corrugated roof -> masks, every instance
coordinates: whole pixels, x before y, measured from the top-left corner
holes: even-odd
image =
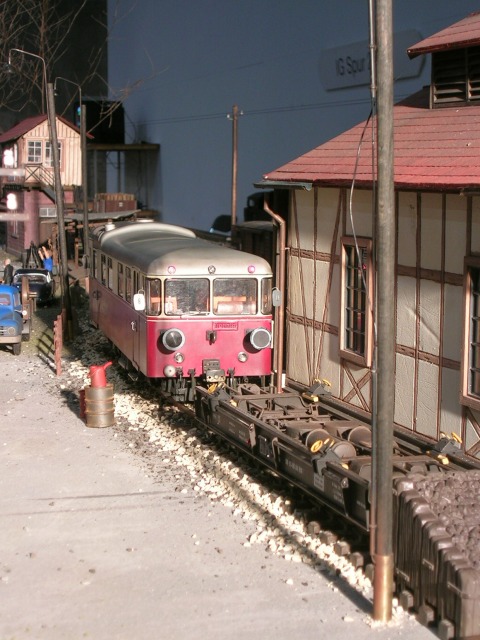
[[[32,116],[21,121],[2,134],[0,134],[0,144],[16,140],[48,119],[46,114],[40,114],[40,115]],[[81,131],[72,123],[61,116],[56,115],[58,119],[78,133]]]
[[[429,37],[407,49],[408,55],[412,58],[422,54],[449,49],[462,48],[479,45],[480,43],[480,12],[475,12],[460,21]]]
[[[428,109],[428,89],[424,89],[396,105],[394,109],[394,175],[396,188],[452,191],[480,186],[480,106],[471,106],[458,108]],[[363,139],[356,171],[355,167],[357,152],[365,125],[365,121],[274,171],[264,176],[265,180],[276,182],[294,182],[343,186],[350,185],[355,174],[356,186],[370,186],[372,182],[372,168],[371,121]]]

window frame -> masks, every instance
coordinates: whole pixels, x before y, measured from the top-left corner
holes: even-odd
[[[45,143],[44,167],[49,168],[53,168],[53,161],[52,146],[51,142],[47,140]],[[59,163],[60,167],[62,163],[62,145],[61,141],[58,141],[57,145],[58,147]]]
[[[373,325],[374,291],[373,258],[372,254],[373,244],[371,238],[362,237],[344,236],[341,240],[341,298],[339,340],[339,349],[340,357],[359,366],[368,368],[372,367],[374,338]],[[364,292],[364,302],[357,310],[354,306],[350,312],[364,314],[364,327],[362,332],[363,338],[363,347],[361,351],[348,347],[349,338],[355,338],[356,330],[350,323],[347,311],[347,269],[358,269],[358,255],[356,247],[361,251],[366,251],[366,266],[364,270],[364,280],[361,288]],[[348,261],[350,256],[354,256],[354,264],[349,265]],[[353,294],[358,290],[352,289]]]
[[[41,165],[43,158],[43,144],[42,140],[28,139],[27,142],[27,164],[36,164]],[[32,149],[33,153],[30,153]]]
[[[480,410],[480,392],[476,395],[472,393],[470,389],[473,385],[470,381],[470,371],[472,367],[471,351],[472,347],[471,334],[472,336],[472,306],[473,302],[472,297],[472,270],[478,270],[477,281],[479,283],[477,292],[479,309],[480,309],[480,255],[465,257],[464,263],[463,322],[464,320],[463,333],[463,340],[461,362],[461,378],[460,403],[475,409]],[[480,340],[477,349],[477,354],[480,360]],[[480,386],[480,368],[479,366],[478,383]],[[480,329],[480,312],[478,318],[479,331]]]

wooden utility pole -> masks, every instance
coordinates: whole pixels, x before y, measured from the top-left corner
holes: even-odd
[[[376,524],[374,558],[374,593],[373,614],[374,620],[389,621],[392,615],[393,551],[392,510],[393,506],[392,483],[392,461],[395,381],[394,377],[395,355],[394,310],[391,299],[395,283],[395,220],[393,122],[393,53],[392,0],[375,0],[377,93],[377,173],[378,177],[377,236],[376,254],[377,262],[377,379],[377,412],[374,437],[374,481],[376,486],[375,515]]]
[[[88,258],[89,248],[89,232],[88,209],[88,183],[87,160],[87,145],[86,122],[86,106],[80,99],[80,123],[81,145],[82,171],[82,186],[83,208],[83,252],[85,257],[83,265],[87,265],[86,259]]]
[[[51,148],[54,172],[54,179],[58,232],[59,248],[60,254],[59,267],[60,281],[62,300],[62,309],[66,309],[67,321],[67,328],[71,319],[71,311],[70,296],[68,276],[68,260],[65,231],[63,191],[60,172],[60,163],[56,122],[56,114],[54,96],[54,88],[52,83],[47,83],[47,114],[50,133]]]
[[[236,223],[237,197],[237,183],[238,161],[238,117],[239,113],[237,104],[232,107],[232,115],[230,117],[232,121],[232,188],[231,211],[231,224],[232,232],[234,226]]]

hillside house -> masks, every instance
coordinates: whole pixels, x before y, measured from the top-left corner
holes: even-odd
[[[394,161],[396,240],[396,284],[392,296],[392,311],[396,319],[395,425],[436,440],[442,432],[459,434],[465,452],[480,457],[480,72],[480,13],[476,13],[407,49],[409,56],[432,55],[431,85],[394,106]],[[375,268],[374,259],[374,177],[372,173],[372,121],[364,122],[263,177],[263,187],[290,189],[288,242],[286,331],[287,335],[286,378],[308,388],[316,378],[329,380],[334,401],[368,420],[372,415],[372,367],[374,347]]]
[[[0,144],[2,151],[2,167],[26,170],[22,190],[16,191],[17,209],[0,215],[6,225],[5,242],[8,251],[19,255],[33,243],[37,245],[52,236],[52,227],[56,220],[54,177],[52,154],[47,116],[43,114],[25,119],[7,131],[0,135]],[[81,141],[79,128],[58,115],[56,119],[60,161],[60,173],[66,207],[73,204],[75,191],[82,183]],[[8,176],[2,176],[3,199],[13,187]],[[17,181],[16,190],[20,186]]]

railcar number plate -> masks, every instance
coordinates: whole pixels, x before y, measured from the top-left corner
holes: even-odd
[[[238,322],[225,322],[220,321],[216,322],[212,322],[212,328],[213,330],[222,331],[234,331],[238,330]]]

